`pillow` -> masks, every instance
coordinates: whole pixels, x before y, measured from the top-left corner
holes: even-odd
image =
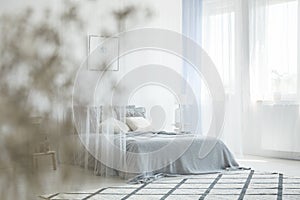
[[[113,130],[114,133],[126,132],[130,131],[130,128],[124,123],[120,121],[113,118],[109,118],[107,119],[100,124],[100,128],[101,132],[105,131],[104,132],[108,129],[109,130]]]
[[[129,126],[132,131],[152,131],[151,123],[146,119],[142,117],[127,117],[126,120],[127,125]]]
[[[126,117],[134,117],[135,111],[135,105],[130,105],[126,106]]]
[[[116,119],[120,119],[122,116],[127,117],[143,117],[145,118],[146,109],[143,107],[135,107],[135,105],[128,105],[126,106],[114,106],[115,117]]]
[[[134,110],[134,117],[141,117],[145,118],[146,109],[143,107],[136,107]]]

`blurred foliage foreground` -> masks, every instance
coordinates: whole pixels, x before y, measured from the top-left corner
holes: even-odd
[[[75,52],[69,50],[75,46],[73,41],[77,39],[85,42],[86,36],[86,23],[81,15],[81,6],[73,1],[63,1],[61,11],[46,9],[38,13],[31,9],[27,9],[17,14],[1,15],[0,20],[0,49],[1,53],[0,74],[0,183],[0,199],[36,199],[36,193],[42,193],[44,185],[48,183],[40,177],[42,172],[37,173],[32,164],[32,156],[33,148],[40,138],[41,133],[46,133],[50,135],[50,140],[57,144],[62,140],[62,133],[69,133],[72,128],[72,121],[60,120],[57,116],[70,102],[73,81],[77,69],[81,62]],[[122,9],[108,11],[114,23],[110,26],[115,26],[118,32],[121,24],[126,20],[136,19],[136,14],[143,13],[134,6],[129,6]],[[68,171],[61,169],[61,181],[67,180],[69,176]],[[100,26],[98,34],[109,34],[108,30]],[[73,151],[72,145],[62,144],[69,151]],[[34,117],[42,117],[39,123],[33,121]],[[72,33],[72,41],[68,33]],[[149,16],[148,10],[145,15]],[[88,1],[92,3],[98,1]],[[82,49],[83,53],[87,49]]]

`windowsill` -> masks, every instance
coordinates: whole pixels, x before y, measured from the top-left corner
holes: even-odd
[[[266,100],[257,100],[256,103],[266,106],[278,106],[276,105],[281,106],[299,106],[300,104],[298,101],[293,101],[289,100],[291,101],[285,100],[278,101]]]

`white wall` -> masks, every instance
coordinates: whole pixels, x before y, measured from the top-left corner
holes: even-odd
[[[138,28],[149,27],[156,28],[167,29],[179,32],[181,33],[182,27],[181,28],[182,22],[181,24],[182,16],[182,4],[181,0],[142,0],[144,1],[139,1],[139,3],[150,8],[153,12],[153,17],[149,22],[145,23],[141,23],[137,25],[127,27],[129,28]],[[128,4],[133,3],[138,1],[135,0],[123,0],[125,5]]]
[[[129,102],[129,104],[146,107],[147,113],[147,117],[151,120],[155,127],[161,127],[160,129],[171,131],[174,129],[176,103],[176,97],[171,92],[160,86],[154,85],[140,88],[138,91],[132,93],[132,97]],[[147,0],[139,2],[141,7],[147,7],[151,9],[153,13],[152,18],[144,21],[139,21],[135,24],[128,22],[125,28],[127,30],[139,28],[155,28],[172,30],[181,33],[181,21],[182,15],[181,0]],[[181,60],[179,60],[174,56],[168,55],[164,52],[155,51],[144,51],[140,52],[136,52],[120,60],[120,65],[127,68],[122,73],[127,73],[130,69],[148,64],[158,64],[167,66],[180,73],[181,65]],[[137,1],[123,0],[123,6],[129,5]],[[164,123],[160,123],[158,119],[164,119]],[[158,106],[164,110],[154,109]],[[147,76],[147,74],[141,74],[141,76]],[[148,38],[150,36],[144,36]],[[150,111],[152,112],[150,116]]]

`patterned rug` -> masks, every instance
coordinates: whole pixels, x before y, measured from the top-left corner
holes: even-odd
[[[287,177],[281,174],[275,173],[263,173],[252,170],[228,172],[218,174],[212,174],[188,176],[182,176],[174,178],[164,178],[148,183],[136,185],[128,185],[120,187],[114,187],[100,188],[93,191],[87,191],[64,193],[60,193],[40,196],[41,198],[51,200],[103,200],[101,199],[115,200],[119,199],[126,200],[142,200],[146,199],[153,200],[199,200],[209,200],[213,199],[220,200],[226,199],[231,200],[258,200],[256,199],[263,200],[300,199],[300,178]]]

